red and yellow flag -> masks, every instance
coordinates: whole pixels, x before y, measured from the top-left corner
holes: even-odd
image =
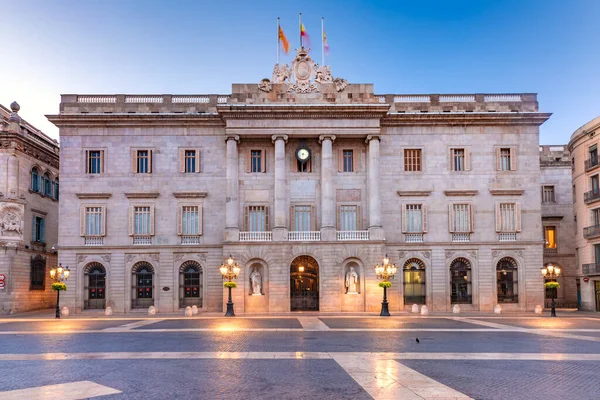
[[[323,43],[326,56],[327,55],[329,55],[329,45],[327,41],[326,33],[323,29]]]
[[[282,45],[283,49],[286,54],[288,54],[289,50],[289,43],[280,25],[279,27],[279,35],[278,33],[279,40]]]
[[[302,45],[304,48],[304,46],[308,47],[310,46],[309,37],[307,33],[303,24],[302,22],[301,24],[300,30],[301,38],[302,39],[303,39]]]

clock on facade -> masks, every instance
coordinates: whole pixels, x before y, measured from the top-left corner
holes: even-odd
[[[296,151],[296,156],[298,160],[302,162],[306,162],[310,157],[310,150],[306,148],[301,148]]]

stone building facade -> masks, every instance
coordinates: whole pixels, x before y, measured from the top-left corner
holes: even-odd
[[[551,115],[539,112],[536,94],[375,95],[372,84],[352,84],[332,76],[329,67],[318,67],[302,49],[289,67],[276,65],[272,79],[264,79],[258,84],[233,84],[229,95],[62,95],[59,114],[47,117],[60,128],[63,190],[60,206],[59,261],[70,266],[77,290],[66,292],[64,301],[73,311],[110,305],[118,312],[142,310],[153,304],[159,312],[172,312],[193,303],[208,311],[223,310],[226,294],[218,268],[230,254],[241,265],[238,288],[233,290],[236,312],[337,311],[379,311],[383,295],[373,268],[386,254],[399,268],[389,293],[390,310],[410,309],[412,304],[426,304],[432,311],[450,311],[455,303],[465,310],[491,311],[499,302],[505,310],[532,310],[543,301],[540,188],[539,127]],[[102,284],[106,297],[89,301]],[[249,278],[255,270],[260,277],[258,289]]]
[[[579,298],[580,276],[577,270],[575,243],[576,225],[573,209],[573,197],[571,173],[572,168],[571,157],[566,145],[542,145],[540,149],[542,217],[544,244],[544,266],[551,264],[560,267],[562,272],[558,279],[561,286],[557,291],[557,304],[561,307],[567,307],[576,308],[580,306]],[[550,306],[551,298],[546,298],[546,305]],[[551,297],[550,291],[547,297]]]
[[[600,171],[600,163],[598,159],[598,147],[600,143],[600,116],[576,130],[573,134],[568,145],[572,158],[572,187],[574,211],[577,223],[576,228],[575,243],[577,254],[577,274],[582,277],[580,283],[582,309],[600,311],[600,187],[599,183]]]
[[[20,107],[15,101],[10,110],[0,105],[0,274],[5,276],[4,285],[0,285],[0,314],[9,314],[54,306],[55,296],[50,287],[52,283],[48,275],[49,269],[57,264],[57,256],[52,247],[58,240],[59,154],[59,144],[22,119],[18,114]]]

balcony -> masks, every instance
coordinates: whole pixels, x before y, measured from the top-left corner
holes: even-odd
[[[288,240],[291,241],[320,241],[321,239],[321,232],[319,231],[290,231],[292,232],[288,232]]]
[[[184,235],[182,236],[181,237],[181,245],[199,245],[200,243],[200,236],[196,235]]]
[[[152,236],[133,236],[133,245],[152,245]]]
[[[600,236],[600,225],[595,225],[591,226],[585,227],[583,229],[583,234],[584,238],[589,239],[593,238],[598,237]]]
[[[544,254],[547,255],[551,255],[556,254],[558,253],[558,249],[556,247],[552,248],[546,247],[544,249]]]
[[[584,195],[584,203],[588,204],[593,203],[599,200],[600,200],[600,190],[590,190],[592,191],[585,192]]]
[[[470,233],[452,233],[452,242],[470,242]]]
[[[362,240],[369,240],[369,231],[337,231],[337,240],[341,241]]]
[[[87,237],[83,238],[85,239],[84,245],[87,246],[103,246],[103,237],[99,236],[101,237],[93,236],[95,237]]]
[[[272,231],[265,231],[259,232],[250,231],[246,232],[239,232],[239,242],[259,242],[272,241]]]
[[[588,172],[596,168],[600,165],[598,158],[599,157],[591,157],[590,159],[586,160],[585,161],[585,171]]]
[[[592,275],[600,275],[600,263],[593,263],[589,264],[583,264],[582,269],[583,275],[589,276]]]
[[[516,241],[516,233],[514,232],[502,232],[498,233],[498,240],[502,242],[512,241]]]
[[[420,243],[424,242],[424,237],[423,239],[424,234],[422,233],[406,233],[405,236],[405,242],[410,243]]]

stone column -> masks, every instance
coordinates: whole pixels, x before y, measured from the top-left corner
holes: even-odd
[[[273,230],[273,241],[286,241],[287,239],[288,230],[286,214],[286,194],[285,190],[286,186],[285,159],[285,145],[288,139],[288,135],[272,135],[272,140],[275,145],[274,182],[274,222],[272,232]]]
[[[368,176],[368,183],[369,227],[369,236],[371,240],[384,240],[384,232],[381,223],[381,209],[380,186],[380,167],[379,163],[380,157],[380,137],[375,135],[368,135],[366,141],[369,145]]]
[[[226,188],[226,223],[224,241],[239,241],[239,182],[238,159],[238,150],[239,136],[235,135],[228,135],[226,138],[227,151]]]
[[[333,153],[332,146],[335,139],[335,135],[320,135],[319,140],[322,146],[321,155],[321,238],[322,241],[332,241],[336,240],[336,214],[335,199],[331,175],[333,170]]]

